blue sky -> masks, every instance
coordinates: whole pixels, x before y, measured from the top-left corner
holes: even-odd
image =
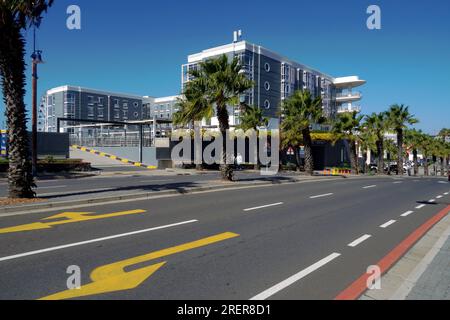
[[[162,96],[178,94],[180,89],[180,65],[186,62],[187,55],[211,47],[231,42],[233,30],[240,29],[244,30],[244,39],[261,45],[333,76],[358,75],[369,82],[361,89],[365,97],[361,103],[365,114],[385,110],[391,104],[402,103],[410,106],[411,111],[422,121],[417,127],[434,134],[443,127],[450,127],[450,0],[413,1],[341,0],[306,1],[302,0],[276,2],[270,1],[221,1],[205,0],[187,1],[131,0],[127,1],[89,0],[55,0],[55,4],[45,16],[38,34],[38,47],[44,50],[45,65],[40,65],[39,96],[48,88],[69,84],[143,95]],[[66,9],[71,4],[78,4],[82,11],[82,31],[71,31],[66,28]],[[372,4],[380,5],[382,12],[382,30],[368,31],[366,8]],[[26,103],[31,106],[31,84],[28,80]],[[0,104],[0,127],[4,122],[4,105]],[[26,36],[31,42],[31,31]]]

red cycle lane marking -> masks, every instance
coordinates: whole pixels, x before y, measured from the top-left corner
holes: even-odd
[[[385,274],[400,258],[404,256],[411,247],[419,240],[435,225],[447,215],[450,211],[450,206],[448,206],[426,222],[412,233],[380,261],[376,265],[380,267],[382,274]],[[371,275],[367,274],[364,274],[337,296],[334,300],[357,300],[367,289],[367,281]]]

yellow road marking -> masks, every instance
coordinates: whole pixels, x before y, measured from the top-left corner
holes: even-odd
[[[91,150],[90,152],[91,154],[95,154],[97,152],[95,150]]]
[[[87,150],[87,149],[83,147],[79,150],[86,152]]]
[[[22,225],[6,228],[0,229],[0,234],[4,234],[21,232],[37,230],[48,229],[52,228],[54,226],[80,222],[87,221],[103,219],[136,214],[145,213],[145,210],[133,210],[127,211],[100,215],[92,215],[92,212],[67,212],[52,216],[41,220],[42,221],[52,220],[59,219],[65,219],[51,222],[40,222]]]
[[[118,158],[115,156],[110,156],[110,159],[115,160]]]
[[[122,159],[121,162],[125,163],[129,163],[129,160],[127,159]]]
[[[102,157],[105,157],[106,155],[106,153],[102,153],[104,152],[100,153],[101,158]]]
[[[238,234],[229,232],[177,246],[165,249],[114,263],[97,268],[91,274],[91,278],[92,282],[83,286],[78,290],[67,290],[39,299],[42,300],[60,300],[84,297],[106,293],[135,289],[145,281],[159,269],[167,263],[166,261],[128,272],[125,272],[125,268],[138,264],[161,258],[202,247],[234,238],[239,237]]]
[[[139,167],[143,164],[139,163],[135,163],[133,164],[137,167]]]

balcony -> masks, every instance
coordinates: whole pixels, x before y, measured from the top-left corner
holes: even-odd
[[[357,101],[362,99],[362,95],[361,92],[347,92],[343,93],[338,93],[336,96],[336,101],[339,102],[348,102]]]
[[[340,113],[351,113],[355,112],[360,113],[362,109],[361,106],[355,105],[348,105],[339,107],[338,108],[337,112]]]

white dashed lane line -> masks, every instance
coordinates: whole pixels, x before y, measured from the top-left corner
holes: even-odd
[[[310,199],[314,199],[326,197],[334,195],[333,193],[329,193],[327,194],[318,195],[314,196],[311,196]]]
[[[427,205],[423,204],[422,204],[418,206],[417,205],[416,209],[421,209],[425,207]]]
[[[349,244],[348,246],[353,248],[356,247],[367,240],[373,236],[370,235],[365,235],[361,237]]]
[[[414,213],[414,211],[408,211],[406,212],[401,215],[402,217],[406,217]]]
[[[251,208],[245,209],[244,208],[244,212],[248,212],[257,210],[271,207],[279,206],[285,204],[282,202],[278,203],[277,203],[265,205]]]
[[[263,292],[250,299],[250,300],[255,301],[261,301],[266,300],[274,295],[279,292],[285,289],[295,283],[306,277],[310,274],[336,259],[342,255],[338,253],[334,253],[329,256],[323,259],[309,267],[305,269],[285,280]]]
[[[379,227],[385,229],[394,224],[398,221],[395,220],[390,220],[392,221],[389,221]]]
[[[366,186],[362,188],[364,189],[369,189],[377,187],[376,185],[370,185],[372,186]]]

